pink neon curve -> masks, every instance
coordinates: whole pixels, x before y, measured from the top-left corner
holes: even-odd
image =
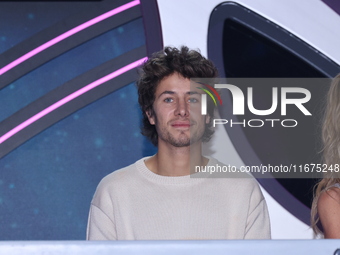
[[[100,85],[126,72],[132,69],[137,67],[142,64],[147,60],[147,57],[143,57],[145,58],[140,59],[121,68],[101,78],[89,84],[67,96],[60,100],[38,113],[17,126],[5,134],[0,138],[0,144],[2,143],[17,133],[33,123],[46,115],[72,100],[87,92]]]
[[[139,4],[140,4],[140,0],[135,0],[114,9],[103,14],[84,23],[66,32],[47,42],[29,52],[10,63],[0,69],[0,75],[4,74],[5,73],[23,62],[32,57],[36,55],[59,42],[85,29],[97,23],[117,14],[135,6]]]

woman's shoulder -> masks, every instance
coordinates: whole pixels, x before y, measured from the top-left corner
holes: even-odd
[[[339,218],[340,210],[340,188],[336,187],[337,186],[332,186],[326,190],[321,193],[317,203],[318,212],[324,231],[325,238],[340,238],[340,216]]]
[[[340,207],[340,184],[335,184],[321,193],[319,198],[318,205],[322,206],[324,205],[329,206],[336,205]]]

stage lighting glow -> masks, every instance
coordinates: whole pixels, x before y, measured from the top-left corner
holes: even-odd
[[[0,69],[0,75],[2,75],[8,71],[12,69],[23,62],[45,50],[50,47],[71,36],[83,30],[104,20],[115,15],[135,6],[140,4],[140,0],[135,0],[116,8],[90,20],[64,33],[45,43],[29,52],[8,64]]]
[[[2,136],[0,138],[0,144],[2,143],[17,133],[41,118],[60,107],[65,104],[87,92],[104,83],[130,70],[137,67],[142,64],[147,60],[147,57],[143,57],[145,58],[140,59],[125,66],[105,76],[93,82],[74,92],[60,100],[48,107],[36,114],[17,126]]]

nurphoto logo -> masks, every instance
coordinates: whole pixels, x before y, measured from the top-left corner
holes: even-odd
[[[201,95],[201,115],[207,115],[207,95],[209,95],[217,107],[217,100],[221,106],[222,104],[222,100],[220,95],[215,89],[228,89],[231,95],[232,101],[232,109],[233,115],[245,115],[245,105],[247,105],[249,112],[257,116],[267,116],[273,114],[279,107],[281,116],[287,116],[287,105],[292,105],[298,109],[303,115],[308,116],[312,115],[304,105],[311,99],[311,94],[308,89],[300,87],[271,87],[271,106],[266,109],[256,109],[254,105],[254,100],[253,87],[247,87],[246,97],[241,89],[237,86],[230,84],[215,84],[212,86],[205,83],[195,81],[205,86],[205,88],[201,87],[195,87],[207,93]],[[240,122],[236,122],[232,120],[222,119],[213,119],[213,126],[230,124],[230,126],[241,125],[244,127],[263,127],[266,123],[274,127],[276,123],[280,123],[282,127],[294,127],[298,125],[298,121],[295,119],[286,119],[268,118],[266,119],[256,119],[244,120]],[[289,98],[288,94],[295,94],[295,98]],[[278,94],[280,91],[280,97]]]
[[[210,85],[199,82],[197,82],[207,87],[207,89],[199,87],[197,87],[197,88],[202,90],[208,94],[211,98],[216,106],[217,106],[217,103],[215,97],[217,98],[221,106],[222,104],[222,100],[219,94],[214,88],[215,87],[210,86]],[[202,97],[201,100],[202,103],[201,108],[202,106],[201,111],[202,115],[206,115],[207,113],[207,99],[206,94],[202,94],[201,97]]]

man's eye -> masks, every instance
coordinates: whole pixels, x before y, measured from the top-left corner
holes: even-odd
[[[199,102],[199,100],[195,98],[189,98],[188,102],[191,103],[195,103]]]
[[[173,102],[173,99],[171,98],[166,98],[165,97],[164,102],[169,103]]]

